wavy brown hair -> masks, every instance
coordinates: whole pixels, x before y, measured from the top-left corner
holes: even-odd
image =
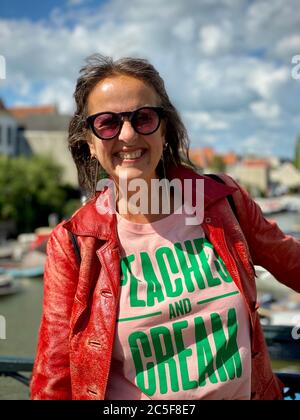
[[[165,138],[166,146],[163,152],[163,160],[161,159],[157,168],[157,174],[161,179],[164,175],[163,161],[165,167],[166,173],[170,164],[178,165],[184,163],[192,166],[188,156],[189,142],[187,132],[178,112],[171,102],[165,88],[164,82],[156,69],[146,59],[130,58],[122,58],[116,61],[109,57],[98,54],[94,54],[86,59],[87,64],[81,68],[74,95],[76,106],[76,110],[70,122],[68,138],[68,146],[77,168],[78,173],[79,185],[87,196],[91,197],[95,192],[96,178],[105,176],[104,171],[100,166],[96,159],[92,159],[87,141],[89,133],[86,125],[88,96],[95,86],[102,80],[108,77],[118,75],[125,75],[134,77],[142,81],[155,90],[160,100],[160,105],[164,110],[164,116],[166,123],[166,131]]]

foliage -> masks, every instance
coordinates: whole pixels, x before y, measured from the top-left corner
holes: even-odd
[[[62,184],[62,168],[45,156],[36,156],[29,158],[24,157],[12,158],[0,156],[0,220],[7,220],[12,219],[16,221],[19,232],[32,231],[35,227],[48,225],[48,215],[55,212],[62,216],[62,209],[67,197],[67,193]]]
[[[71,199],[67,201],[63,208],[63,214],[65,218],[70,218],[76,210],[80,208],[82,204],[80,200],[81,199]]]
[[[210,168],[214,171],[220,173],[225,171],[225,165],[222,156],[216,155],[213,158],[212,163],[211,161]]]

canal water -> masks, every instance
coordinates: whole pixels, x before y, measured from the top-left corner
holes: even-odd
[[[280,214],[272,215],[272,219],[274,219],[278,224],[281,229],[285,232],[292,231],[296,232],[296,231],[300,232],[300,214],[298,213],[278,213]]]
[[[41,314],[43,289],[43,279],[20,279],[22,286],[22,290],[20,293],[6,297],[0,296],[0,315],[4,316],[6,323],[6,340],[0,339],[0,356],[34,357]],[[0,400],[9,399],[28,399],[29,395],[29,388],[13,379],[0,377]],[[284,213],[273,217],[284,231],[293,231],[300,230],[300,214],[290,213],[292,214]],[[276,370],[282,369],[292,371],[296,370],[300,372],[300,362],[293,362],[277,361],[272,363]]]
[[[5,296],[0,296],[0,314],[5,318],[5,331],[6,339],[0,339],[0,356],[34,357],[42,306],[43,284],[43,279],[20,279],[22,290],[17,294]],[[0,399],[28,399],[28,387],[13,379],[0,377]]]

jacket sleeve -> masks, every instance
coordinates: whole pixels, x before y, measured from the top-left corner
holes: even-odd
[[[228,176],[225,177],[227,184],[239,188],[233,195],[238,214],[240,224],[247,240],[251,256],[255,265],[260,265],[269,271],[277,280],[300,293],[300,242],[294,238],[283,233],[274,221],[269,221],[265,219],[260,208],[244,189],[240,186]]]
[[[66,229],[60,224],[54,230],[48,242],[47,251],[47,258],[45,266],[43,309],[38,341],[37,350],[31,383],[31,399],[40,400],[49,400],[72,399],[69,358],[69,344],[70,322],[72,308],[77,285],[78,273],[78,268],[72,246]]]

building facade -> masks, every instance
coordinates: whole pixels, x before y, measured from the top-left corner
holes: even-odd
[[[9,108],[9,111],[19,124],[19,138],[20,138],[17,155],[26,155],[29,149],[31,154],[36,155],[45,155],[51,158],[63,168],[63,181],[73,187],[77,188],[78,184],[77,171],[68,148],[67,139],[70,116],[60,114],[54,106],[37,106],[33,107],[17,107]]]
[[[8,111],[5,107],[2,101],[0,99],[0,154],[7,156],[15,156],[17,152],[18,146],[18,141],[19,131],[18,124],[16,120]]]

